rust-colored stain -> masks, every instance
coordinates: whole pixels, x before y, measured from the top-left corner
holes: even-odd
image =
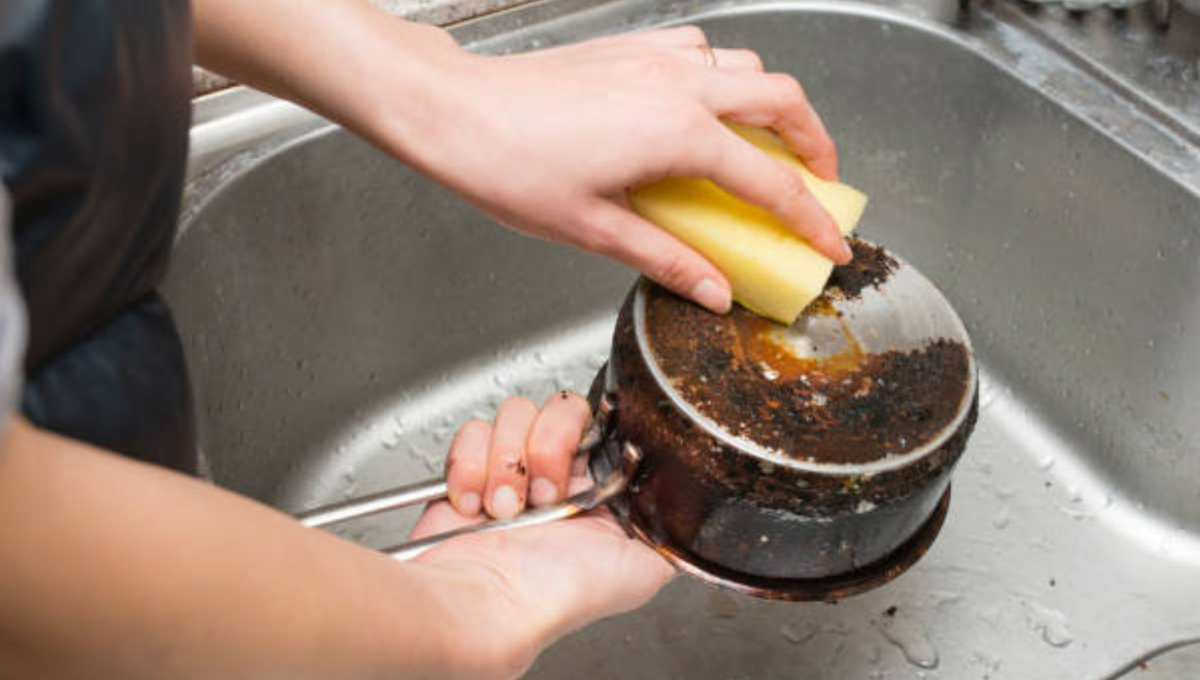
[[[758,365],[761,373],[772,376],[772,380],[787,382],[805,379],[810,380],[815,376],[827,380],[846,375],[860,368],[867,357],[858,339],[828,300],[819,297],[805,313],[806,317],[824,316],[837,319],[842,344],[836,351],[825,353],[819,358],[798,356],[794,350],[788,347],[782,336],[785,328],[740,308],[738,314],[730,314],[734,329],[735,347],[743,361]]]
[[[840,344],[814,356],[801,357],[781,339],[783,328],[738,306],[721,318],[663,292],[649,297],[645,316],[655,359],[679,394],[699,411],[731,433],[794,458],[830,463],[864,463],[907,452],[936,439],[953,421],[967,395],[969,377],[967,349],[958,341],[932,340],[925,347],[910,351],[866,352],[843,319],[839,318]],[[828,300],[806,311],[806,316],[838,316]],[[856,281],[876,280],[882,268]]]

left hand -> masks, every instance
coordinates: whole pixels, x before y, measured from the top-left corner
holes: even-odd
[[[463,536],[450,540],[420,555],[415,562],[475,575],[490,583],[486,596],[472,601],[457,623],[465,646],[476,647],[470,652],[490,661],[484,670],[489,676],[503,679],[521,675],[546,645],[593,620],[633,609],[647,602],[674,574],[673,568],[650,548],[628,537],[606,508],[589,514],[542,526]],[[484,520],[482,513],[507,517],[521,511],[531,493],[536,505],[550,504],[591,484],[581,469],[571,472],[572,461],[582,432],[590,419],[590,407],[580,395],[563,392],[551,396],[540,411],[532,401],[512,398],[500,407],[493,426],[476,421],[464,425],[455,438],[446,462],[450,500],[429,505],[414,530],[411,538],[419,538]]]
[[[486,213],[519,232],[572,245],[619,260],[675,292],[720,313],[730,306],[730,286],[724,274],[695,250],[628,209],[625,191],[667,177],[707,178],[736,196],[769,212],[835,262],[846,263],[851,255],[836,225],[796,173],[732,132],[722,121],[774,128],[815,173],[826,179],[837,179],[837,150],[797,80],[788,74],[764,72],[760,58],[750,50],[710,49],[705,34],[697,27],[684,27],[606,37],[541,51],[501,57],[470,55],[447,43],[424,54],[437,77],[414,105],[412,90],[381,69],[370,87],[374,104],[354,128],[383,148],[457,191]]]
[[[519,232],[570,244],[623,262],[677,293],[720,313],[730,308],[731,293],[728,279],[700,253],[627,209],[625,191],[667,177],[707,178],[734,195],[769,212],[835,263],[849,262],[851,254],[835,223],[796,173],[723,126],[723,121],[773,128],[820,178],[837,178],[837,149],[799,83],[789,74],[765,72],[760,57],[749,50],[712,49],[700,28],[688,26],[605,37],[566,46],[511,56],[482,56],[464,52],[444,30],[395,19],[362,0],[196,0],[195,11],[196,54],[203,65],[316,109],[466,197],[483,211]]]

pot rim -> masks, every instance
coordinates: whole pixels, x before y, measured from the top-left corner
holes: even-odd
[[[907,267],[929,285],[930,289],[947,309],[966,349],[968,380],[954,417],[936,436],[920,446],[906,453],[864,463],[821,463],[789,457],[780,451],[766,448],[751,440],[730,433],[681,397],[663,371],[651,349],[645,327],[646,294],[652,282],[643,276],[637,284],[633,302],[633,323],[638,350],[659,388],[687,418],[723,444],[739,452],[775,465],[809,473],[832,476],[873,475],[902,469],[915,463],[942,448],[964,425],[968,418],[978,385],[978,371],[974,348],[969,334],[960,317],[939,289],[913,266],[888,251],[900,268]]]

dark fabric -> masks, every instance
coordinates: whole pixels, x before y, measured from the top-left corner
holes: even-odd
[[[153,293],[165,271],[173,240],[185,168],[190,98],[190,10],[186,1],[106,0],[3,0],[0,4],[0,173],[13,199],[13,232],[19,281],[29,314],[25,414],[43,427],[148,460],[186,467],[194,455],[192,411],[180,346],[169,312]],[[180,450],[156,450],[167,445]]]
[[[25,385],[23,411],[33,422],[69,424],[72,437],[137,458],[181,470],[194,470],[194,432],[188,381],[181,346],[168,309],[155,294],[148,299],[125,310],[86,341],[77,344],[38,371]]]

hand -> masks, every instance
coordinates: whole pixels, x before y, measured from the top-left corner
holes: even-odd
[[[496,678],[518,677],[546,645],[593,620],[635,608],[649,600],[674,574],[672,567],[651,549],[627,536],[606,508],[590,514],[542,526],[457,537],[424,553],[414,561],[482,578],[489,586],[485,596],[473,599],[455,623],[456,634],[464,641],[464,653],[477,656],[480,672]],[[533,401],[511,398],[500,407],[493,426],[477,421],[466,424],[455,437],[446,463],[450,500],[429,505],[411,536],[418,538],[484,520],[482,513],[507,518],[523,510],[528,497],[536,506],[552,503],[591,484],[580,468],[572,472],[572,459],[591,412],[581,396],[564,392],[550,396],[540,413]]]
[[[265,0],[249,3],[226,0],[197,0],[195,10],[196,53],[202,64],[244,82],[311,107],[456,190],[488,214],[520,232],[570,244],[617,259],[717,312],[730,307],[727,278],[702,256],[628,210],[625,191],[669,176],[706,177],[736,195],[771,212],[835,262],[846,263],[852,255],[831,219],[792,172],[721,125],[721,120],[774,128],[817,175],[833,180],[837,171],[836,149],[794,77],[764,72],[760,57],[746,50],[708,50],[706,35],[694,26],[616,36],[515,56],[492,57],[468,54],[442,29],[398,20],[359,0]]]
[[[702,177],[771,212],[833,260],[846,263],[851,255],[834,223],[795,174],[728,130],[720,120],[774,128],[818,176],[836,179],[837,161],[834,145],[794,77],[764,71],[758,55],[745,50],[712,50],[715,66],[706,58],[706,36],[694,26],[610,37],[516,56],[492,57],[470,55],[446,44],[426,55],[439,68],[434,92],[414,105],[411,88],[390,87],[385,76],[370,88],[378,92],[373,140],[458,191],[490,215],[520,232],[577,246],[622,261],[673,290],[721,313],[730,307],[729,284],[721,272],[695,251],[630,211],[624,201],[625,190],[669,176]]]

